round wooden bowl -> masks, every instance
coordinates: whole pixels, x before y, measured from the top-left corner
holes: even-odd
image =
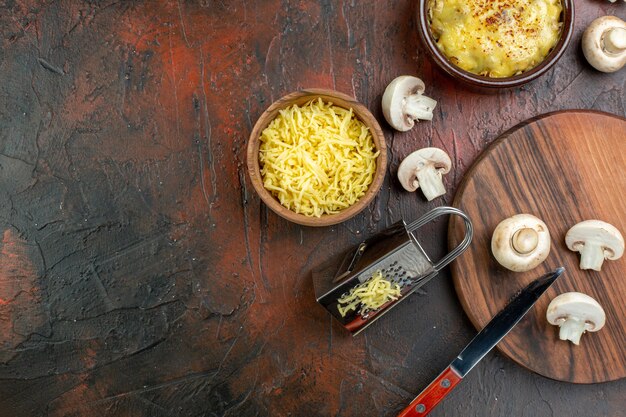
[[[563,8],[561,17],[562,25],[560,37],[558,41],[551,51],[540,64],[529,70],[515,76],[499,78],[478,75],[462,69],[449,60],[447,56],[441,52],[437,46],[436,41],[431,31],[428,10],[430,0],[419,0],[418,13],[418,33],[421,40],[432,60],[444,71],[455,79],[477,88],[511,88],[527,83],[537,78],[549,70],[559,59],[565,51],[571,39],[574,27],[574,0],[562,0]]]
[[[373,199],[382,185],[386,170],[386,146],[383,133],[377,121],[367,108],[348,95],[336,91],[323,89],[309,89],[291,93],[274,102],[258,119],[250,135],[247,148],[247,160],[248,172],[253,186],[264,203],[273,211],[280,216],[292,222],[303,225],[317,227],[333,225],[344,221],[354,216],[363,210]],[[347,109],[352,108],[354,113],[369,129],[372,135],[375,146],[380,152],[376,162],[376,169],[373,180],[364,196],[359,199],[356,203],[336,214],[311,217],[296,213],[283,206],[269,191],[264,188],[259,165],[259,157],[260,137],[261,133],[277,115],[279,110],[295,104],[302,105],[309,101],[318,97],[325,101]]]

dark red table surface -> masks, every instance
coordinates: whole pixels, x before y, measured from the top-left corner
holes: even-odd
[[[412,220],[432,208],[452,201],[455,188],[476,156],[503,131],[530,117],[550,111],[573,108],[595,109],[625,115],[625,71],[604,75],[588,67],[578,47],[583,29],[596,17],[610,13],[626,18],[626,4],[587,0],[576,1],[576,32],[564,58],[543,77],[525,87],[493,94],[471,92],[436,69],[416,39],[415,1],[60,1],[8,0],[0,2],[0,347],[0,416],[394,416],[458,353],[475,332],[460,307],[448,270],[357,338],[349,337],[314,300],[310,269],[401,218]],[[244,161],[246,141],[255,120],[274,99],[303,87],[333,88],[352,95],[369,107],[385,129],[389,153],[388,176],[379,195],[366,211],[339,226],[315,229],[290,224],[266,209],[251,188]],[[495,352],[485,358],[432,416],[626,416],[626,380],[596,385],[576,385],[549,380],[527,371]],[[387,83],[400,74],[414,74],[425,80],[428,95],[439,101],[432,122],[421,123],[409,133],[394,133],[383,121],[379,100]],[[394,177],[400,160],[416,148],[433,145],[447,150],[454,162],[445,198],[428,203],[419,195],[403,192]],[[442,219],[423,233],[426,249],[435,257],[445,253],[447,223]]]

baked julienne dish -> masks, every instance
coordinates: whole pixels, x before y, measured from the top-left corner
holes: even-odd
[[[428,6],[428,15],[432,34],[440,51],[454,64],[467,71],[478,75],[496,78],[509,77],[520,74],[533,68],[543,61],[558,41],[562,28],[561,18],[563,7],[561,0],[430,0]]]
[[[376,170],[376,160],[379,154],[376,149],[372,135],[367,126],[357,118],[352,109],[346,109],[318,98],[301,105],[292,105],[282,110],[260,134],[259,163],[263,186],[285,207],[294,212],[313,217],[337,213],[351,206],[364,196],[373,181]]]

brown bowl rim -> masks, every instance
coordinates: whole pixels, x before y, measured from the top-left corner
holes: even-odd
[[[257,120],[250,134],[247,147],[247,168],[253,187],[263,202],[273,211],[280,216],[292,222],[306,226],[320,227],[334,225],[347,220],[365,209],[378,193],[383,183],[386,172],[387,158],[386,142],[381,128],[377,120],[365,106],[349,95],[330,89],[307,88],[287,94],[274,102],[267,108]],[[347,107],[334,100],[340,100],[348,103],[359,119],[369,127],[376,147],[380,152],[376,162],[376,169],[373,180],[364,196],[351,206],[336,214],[329,215],[325,214],[320,217],[309,217],[292,211],[285,207],[263,187],[258,157],[260,144],[259,139],[261,132],[276,116],[279,110],[291,105],[294,101],[304,97],[316,98],[320,97],[325,101],[329,101],[340,107]]]
[[[521,74],[510,77],[494,78],[478,75],[462,69],[452,63],[448,59],[437,47],[431,33],[427,9],[430,0],[420,0],[418,11],[418,33],[429,54],[438,66],[454,78],[476,87],[497,88],[507,88],[519,86],[537,78],[546,72],[558,61],[565,51],[571,40],[574,28],[574,0],[561,0],[563,5],[563,29],[558,42],[552,50],[539,65]]]

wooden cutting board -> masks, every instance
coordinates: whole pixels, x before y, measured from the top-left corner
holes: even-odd
[[[568,251],[563,238],[570,227],[583,220],[598,219],[612,223],[626,236],[626,119],[604,113],[589,111],[563,111],[538,117],[521,124],[504,134],[485,151],[469,170],[455,197],[454,206],[466,212],[472,220],[475,228],[474,240],[467,251],[451,265],[456,290],[465,311],[476,328],[480,329],[498,312],[517,291],[542,274],[559,266],[566,266],[566,271],[527,315],[498,346],[501,352],[526,368],[550,378],[577,383],[596,383],[626,377],[626,255],[617,261],[605,261],[600,272],[579,270],[579,254]],[[501,220],[518,213],[530,213],[544,220],[551,234],[552,249],[547,260],[536,269],[523,273],[510,272],[499,266],[491,254],[490,247],[492,231]],[[595,298],[604,308],[607,316],[606,325],[600,332],[583,334],[579,347],[558,339],[558,328],[547,323],[545,315],[548,304],[556,295],[571,291],[583,292]],[[449,231],[449,246],[454,248],[463,237],[463,225],[452,218]]]

